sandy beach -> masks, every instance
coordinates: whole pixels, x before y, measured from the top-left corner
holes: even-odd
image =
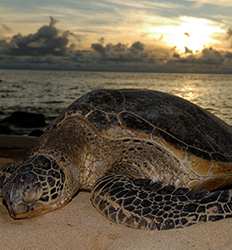
[[[200,224],[183,229],[163,231],[145,231],[127,228],[125,226],[113,224],[100,215],[91,205],[89,201],[89,193],[80,192],[66,207],[45,215],[36,218],[16,221],[10,218],[7,211],[3,205],[0,205],[0,237],[1,245],[0,249],[22,249],[26,250],[33,249],[64,249],[95,250],[148,250],[152,249],[173,250],[184,250],[188,249],[195,250],[216,250],[220,249],[225,250],[230,250],[232,243],[232,219],[228,219],[223,221]]]
[[[142,250],[156,249],[169,250],[184,250],[188,249],[205,250],[231,249],[232,241],[232,220],[228,219],[224,221],[214,222],[198,225],[183,229],[164,231],[155,231],[151,232],[132,229],[119,225],[112,224],[103,217],[90,205],[88,193],[80,193],[72,202],[65,207],[61,209],[37,218],[25,220],[15,221],[10,218],[5,208],[1,205],[0,212],[0,231],[1,249],[63,249],[96,250],[117,250],[121,249]]]
[[[197,250],[232,250],[232,0],[142,0],[138,1],[128,0],[30,0],[0,0],[0,250]],[[102,214],[135,227],[170,228],[199,223],[185,228],[159,231],[140,230],[111,222]],[[101,214],[91,204],[91,194],[81,189],[94,190],[93,201]],[[64,204],[62,208],[43,214]],[[28,216],[33,218],[14,220]],[[66,204],[71,196],[72,201]]]
[[[160,249],[165,250],[184,250],[188,249],[205,250],[231,249],[232,243],[232,219],[228,219],[223,221],[206,223],[196,225],[183,229],[163,231],[145,231],[127,228],[125,226],[113,224],[107,220],[94,209],[89,201],[90,193],[80,192],[73,200],[73,201],[63,208],[48,214],[36,218],[16,221],[10,218],[6,209],[3,205],[0,205],[0,237],[1,245],[0,249],[63,249],[96,250],[117,250],[121,249],[136,250]],[[11,141],[8,141],[7,148],[9,153],[13,147],[12,146],[17,140],[17,148],[23,148],[24,143],[20,145],[20,137],[15,138],[11,137]],[[0,166],[13,160],[7,156],[3,157],[0,151]],[[8,137],[1,137],[0,149],[4,142]],[[30,141],[35,140],[29,138]],[[7,152],[3,150],[5,155]]]

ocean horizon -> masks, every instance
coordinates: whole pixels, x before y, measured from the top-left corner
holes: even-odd
[[[131,72],[108,72],[86,71],[68,71],[46,70],[0,70],[0,109],[1,113],[0,117],[3,117],[15,111],[22,111],[39,112],[45,114],[48,120],[52,119],[58,115],[62,110],[73,102],[77,98],[91,90],[101,88],[143,88],[167,92],[184,98],[200,106],[213,113],[231,125],[232,123],[232,75],[226,74],[207,74],[185,73],[153,73]]]

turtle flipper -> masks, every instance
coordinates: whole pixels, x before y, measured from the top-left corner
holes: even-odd
[[[137,228],[141,228],[149,230],[160,230],[185,227],[201,222],[221,220],[228,217],[232,217],[232,195],[231,190],[224,190],[212,192],[204,191],[192,191],[187,188],[178,188],[158,182],[154,182],[148,179],[134,179],[121,175],[107,175],[98,180],[92,192],[91,201],[94,206],[104,215],[110,220],[119,224],[124,224],[130,227]]]

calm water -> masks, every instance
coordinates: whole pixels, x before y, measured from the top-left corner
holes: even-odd
[[[36,111],[44,113],[48,117],[53,117],[58,115],[60,111],[71,103],[77,98],[83,94],[93,89],[100,88],[146,88],[168,92],[185,98],[203,107],[217,115],[227,122],[232,125],[232,75],[180,74],[135,73],[117,73],[89,72],[45,71],[35,71],[25,70],[21,71],[11,70],[0,70],[0,110],[6,114],[16,110]]]

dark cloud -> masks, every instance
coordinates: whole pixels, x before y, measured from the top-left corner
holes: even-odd
[[[185,54],[192,54],[194,52],[192,50],[187,47],[185,47]]]
[[[39,28],[35,33],[31,34],[25,36],[20,34],[14,35],[6,45],[5,47],[6,51],[12,55],[45,55],[49,54],[54,55],[64,55],[68,52],[72,45],[69,43],[70,39],[70,36],[74,36],[74,34],[68,31],[63,32],[59,30],[56,26],[57,20],[50,16],[50,21],[48,25],[45,25]]]
[[[7,43],[3,38],[1,41],[0,39],[0,55],[3,54],[5,54],[6,53],[8,44]]]
[[[106,57],[106,48],[100,43],[93,43],[91,46],[92,49],[98,53],[104,58]]]
[[[1,26],[2,30],[9,33],[13,31],[12,30],[9,26],[5,24],[1,24]]]
[[[177,53],[176,52],[172,58],[170,58],[169,63],[174,62],[186,63],[191,64],[195,64],[202,65],[200,64],[209,65],[216,65],[222,67],[230,62],[232,67],[232,53],[231,53],[227,51],[220,51],[211,47],[209,48],[204,48],[200,53],[196,54],[193,54],[190,50],[187,55],[188,56],[182,56]]]
[[[6,37],[0,38],[0,67],[15,68],[66,69],[101,70],[140,71],[171,72],[231,72],[232,64],[232,54],[229,50],[225,51],[219,50],[215,48],[204,48],[201,52],[195,53],[186,46],[184,53],[179,53],[175,47],[166,47],[162,41],[162,36],[158,41],[154,41],[153,45],[148,45],[138,41],[131,44],[127,44],[123,42],[115,43],[106,43],[103,36],[96,42],[91,44],[91,49],[87,50],[80,50],[80,43],[87,41],[79,34],[74,33],[70,31],[62,31],[57,28],[57,20],[51,17],[48,25],[43,25],[34,33],[27,35],[18,34],[6,39]],[[228,44],[228,40],[232,45],[232,29],[228,29],[227,35],[222,42]],[[0,28],[6,32],[12,33],[11,29],[3,24]],[[186,31],[185,36],[190,36]]]
[[[138,41],[135,42],[129,46],[127,44],[121,43],[114,44],[110,43],[104,45],[104,42],[100,41],[100,42],[91,44],[91,47],[95,52],[99,54],[99,55],[102,60],[117,61],[126,62],[147,61],[151,60],[151,58],[147,52],[144,44]]]
[[[232,29],[230,27],[227,31],[227,35],[229,39],[232,37]]]
[[[229,43],[229,45],[232,49],[232,28],[229,28],[227,31],[226,35],[226,39]]]
[[[226,54],[223,53],[216,50],[217,49],[210,48],[206,48],[202,50],[201,55],[199,59],[200,60],[205,63],[210,64],[222,64],[224,62],[225,56]]]

